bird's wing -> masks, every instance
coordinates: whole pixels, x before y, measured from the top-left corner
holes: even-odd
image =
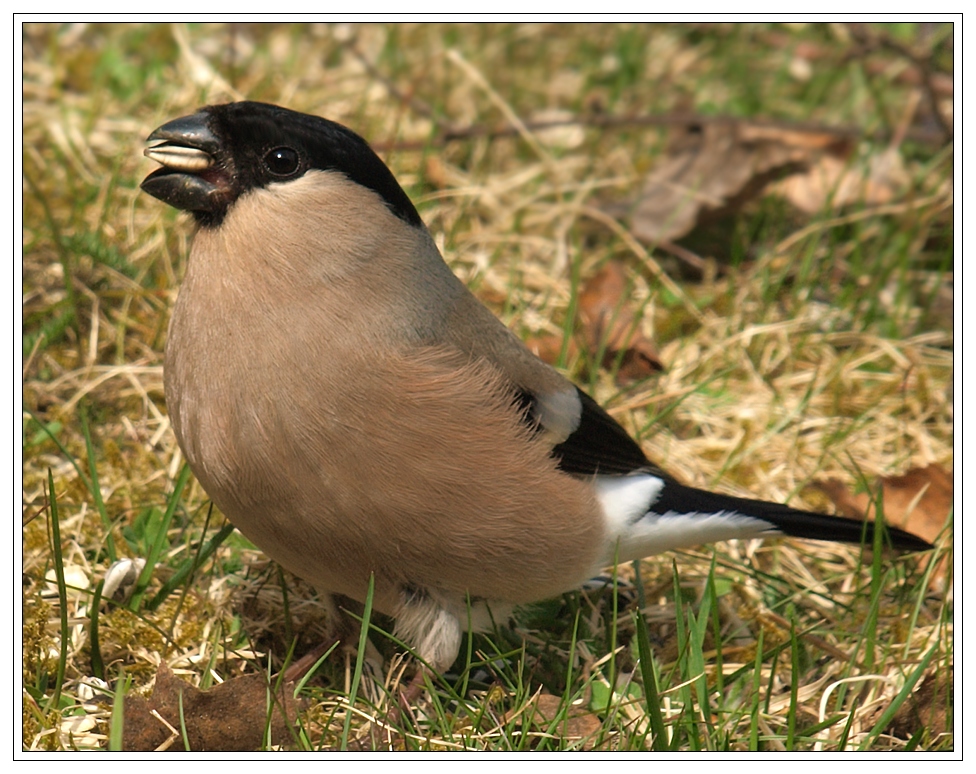
[[[638,470],[651,471],[664,476],[647,458],[639,445],[621,425],[615,420],[592,398],[576,387],[574,398],[579,401],[581,407],[578,426],[562,441],[553,446],[552,454],[558,461],[558,467],[568,473],[587,476],[598,474],[627,474]],[[539,424],[544,422],[536,408],[539,398],[523,388],[516,394],[519,405],[527,409],[525,413],[526,421]]]
[[[453,306],[442,329],[448,340],[464,357],[489,361],[511,386],[515,394],[514,402],[526,421],[552,444],[552,454],[561,470],[574,475],[589,476],[597,474],[622,475],[639,470],[652,471],[667,478],[650,463],[637,443],[626,430],[589,396],[535,355],[452,275],[458,287],[452,301]]]

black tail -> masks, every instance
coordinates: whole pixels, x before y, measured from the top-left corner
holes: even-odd
[[[804,511],[780,504],[713,493],[688,487],[669,481],[658,500],[653,504],[653,511],[662,515],[670,510],[680,513],[697,512],[701,513],[732,512],[761,519],[772,524],[783,534],[791,537],[857,544],[872,544],[875,527],[874,523]],[[932,549],[933,545],[923,539],[896,527],[885,526],[886,540],[894,549],[905,551],[923,551]]]

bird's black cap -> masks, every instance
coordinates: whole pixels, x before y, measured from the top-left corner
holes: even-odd
[[[161,141],[145,150],[147,155],[165,166],[146,177],[142,185],[143,190],[177,208],[191,211],[204,226],[218,226],[235,200],[249,190],[301,177],[310,169],[335,170],[379,195],[395,215],[411,225],[423,226],[419,214],[388,168],[358,134],[333,121],[260,102],[237,102],[205,107],[195,114],[170,121],[157,129],[148,138],[149,142]]]

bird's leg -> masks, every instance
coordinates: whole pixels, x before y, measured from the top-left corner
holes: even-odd
[[[399,698],[400,706],[404,709],[409,709],[410,706],[419,699],[426,686],[426,667],[421,664],[405,688],[401,689]]]
[[[287,682],[300,681],[324,654],[337,645],[356,647],[358,643],[358,632],[354,630],[348,611],[352,611],[352,616],[362,612],[361,606],[356,602],[346,597],[338,595],[326,595],[321,598],[328,611],[328,616],[332,623],[333,633],[307,653],[286,668],[282,678]]]
[[[286,668],[282,676],[285,683],[298,682],[310,671],[324,654],[344,640],[341,634],[327,638]]]
[[[412,714],[412,706],[422,695],[426,687],[426,667],[420,664],[407,686],[396,689],[399,694],[398,701],[390,705],[382,722],[375,720],[370,723],[368,737],[374,750],[381,749],[380,744],[385,748],[391,747],[392,735],[400,730],[400,721],[404,714]]]

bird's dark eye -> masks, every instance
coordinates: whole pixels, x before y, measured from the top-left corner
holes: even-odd
[[[264,163],[269,171],[274,175],[283,177],[291,175],[298,170],[300,163],[300,155],[294,150],[287,147],[278,147],[268,151],[264,158]]]

